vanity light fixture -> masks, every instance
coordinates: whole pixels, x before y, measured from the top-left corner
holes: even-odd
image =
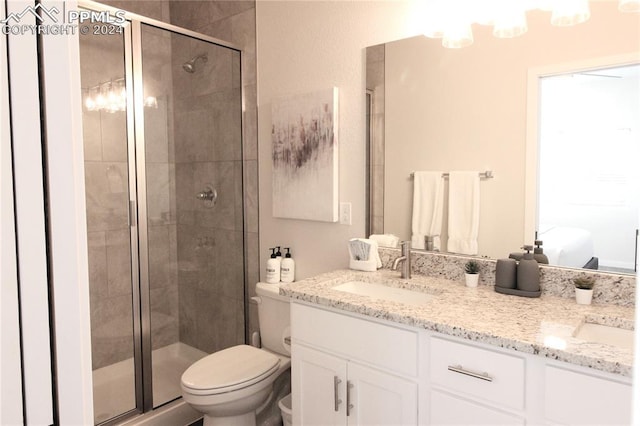
[[[126,111],[126,105],[127,93],[124,78],[119,78],[103,82],[89,88],[83,89],[84,102],[84,106],[87,111],[105,111],[111,113]],[[156,108],[158,106],[156,97],[152,96],[148,96],[144,101],[144,106]]]
[[[473,41],[472,24],[488,25],[493,26],[493,36],[500,38],[511,38],[519,36],[527,32],[527,11],[536,9],[551,12],[550,23],[555,26],[573,26],[587,21],[590,17],[589,0],[427,0],[425,7],[425,26],[424,35],[431,38],[442,38],[442,46],[450,48],[459,48],[471,45]],[[619,0],[618,9],[622,12],[640,12],[640,0]]]
[[[618,9],[622,12],[640,12],[640,0],[619,0]]]

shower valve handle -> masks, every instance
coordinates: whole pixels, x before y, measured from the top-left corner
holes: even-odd
[[[213,188],[209,187],[197,194],[196,197],[197,199],[213,203],[215,203],[215,202],[217,198],[217,191]]]

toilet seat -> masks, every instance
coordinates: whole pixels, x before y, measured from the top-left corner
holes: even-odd
[[[245,388],[266,378],[278,369],[280,360],[277,356],[269,352],[247,345],[238,345],[209,355],[196,362],[185,371],[181,380],[183,389],[194,395],[212,395],[230,392],[239,389]]]

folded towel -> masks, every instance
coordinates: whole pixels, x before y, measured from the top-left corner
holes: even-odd
[[[397,248],[399,241],[399,237],[392,234],[373,234],[369,236],[369,239],[376,241],[378,244],[378,246]]]
[[[477,243],[479,224],[479,211],[480,201],[479,172],[475,171],[452,171],[449,175],[449,203],[448,238],[447,251],[455,253],[475,255],[478,254],[478,243]]]
[[[414,175],[413,211],[412,218],[412,248],[425,249],[425,237],[429,236],[433,237],[433,250],[440,250],[441,243],[440,238],[442,226],[443,199],[444,185],[442,175],[442,171],[422,172],[416,171]]]

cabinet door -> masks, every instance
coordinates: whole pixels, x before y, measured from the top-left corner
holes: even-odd
[[[525,425],[524,419],[470,402],[438,391],[431,391],[430,400],[430,411],[429,416],[431,425]]]
[[[631,423],[632,401],[632,385],[617,382],[561,368],[547,366],[545,370],[545,415],[547,420],[556,424],[622,425]]]
[[[418,403],[418,396],[417,383],[353,363],[348,363],[347,403],[350,405],[347,409],[347,419],[348,425],[417,425]]]
[[[346,390],[347,364],[344,360],[304,346],[292,344],[292,398],[293,424],[300,425],[317,425],[325,426],[346,424]]]

